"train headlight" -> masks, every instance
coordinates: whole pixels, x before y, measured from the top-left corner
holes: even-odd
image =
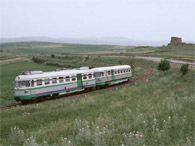
[[[30,91],[26,90],[25,89],[24,93],[28,93]]]

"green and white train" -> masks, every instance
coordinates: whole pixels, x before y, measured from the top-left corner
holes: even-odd
[[[15,95],[14,100],[24,102],[41,98],[44,98],[52,96],[57,96],[63,94],[67,94],[73,92],[77,92],[89,89],[106,86],[111,84],[115,84],[123,82],[128,81],[130,80],[132,76],[131,67],[128,65],[121,65],[117,66],[101,67],[90,69],[87,67],[82,67],[77,69],[67,70],[54,71],[50,72],[36,71],[25,72],[20,75],[16,77]]]

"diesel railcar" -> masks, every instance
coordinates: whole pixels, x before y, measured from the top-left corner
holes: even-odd
[[[54,71],[50,72],[36,71],[25,72],[20,75],[16,77],[15,95],[14,98],[16,101],[20,101],[25,102],[31,100],[48,97],[53,96],[57,96],[63,94],[67,94],[73,92],[77,92],[98,87],[107,85],[114,84],[130,80],[132,75],[131,71],[131,67],[128,65],[122,65],[118,66],[102,67],[90,69],[88,67],[84,67],[76,69],[68,70]]]

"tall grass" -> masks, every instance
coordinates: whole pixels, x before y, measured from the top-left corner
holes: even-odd
[[[14,94],[15,78],[17,76],[22,72],[27,71],[40,70],[47,71],[51,71],[56,69],[57,67],[48,66],[31,62],[17,62],[10,64],[0,65],[0,105],[3,105],[13,103],[15,102],[13,98],[14,98]]]
[[[194,69],[190,69],[186,76],[182,76],[177,67],[167,72],[167,74],[163,76],[157,73],[147,81],[134,84],[128,87],[117,88],[107,92],[94,94],[84,97],[55,101],[51,101],[39,104],[16,108],[9,110],[1,111],[1,131],[0,135],[2,145],[13,145],[15,141],[12,140],[14,134],[16,139],[22,139],[17,142],[21,144],[52,145],[194,145],[194,105],[195,101],[194,90]],[[17,127],[14,133],[13,130],[15,126]]]

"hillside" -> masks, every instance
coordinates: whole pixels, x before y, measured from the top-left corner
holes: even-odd
[[[126,49],[126,47],[110,45],[91,45],[73,44],[54,43],[48,42],[19,42],[15,43],[8,43],[0,44],[0,50],[11,53],[18,54],[38,55],[53,54],[72,53],[83,53],[100,51],[111,50],[117,50]]]
[[[1,111],[1,131],[0,136],[2,145],[33,145],[37,144],[46,145],[100,145],[170,145],[193,145],[194,130],[193,132],[194,122],[193,114],[194,110],[194,70],[193,68],[183,77],[179,71],[179,67],[173,67],[164,76],[156,70],[156,64],[152,62],[137,60],[135,64],[140,65],[149,66],[155,70],[155,75],[153,76],[147,81],[134,84],[128,87],[117,88],[111,91],[76,98],[64,99],[56,101],[52,101],[20,107],[13,109]],[[4,71],[2,75],[4,84],[4,95],[11,94],[10,90],[13,85],[11,82],[17,73],[23,70],[24,65],[26,70],[40,69],[49,70],[53,68],[42,65],[37,65],[33,63],[28,64],[26,61],[25,63],[21,63],[11,64],[4,66]],[[17,65],[22,67],[18,67],[17,70],[12,67]],[[9,71],[9,75],[5,74]]]

